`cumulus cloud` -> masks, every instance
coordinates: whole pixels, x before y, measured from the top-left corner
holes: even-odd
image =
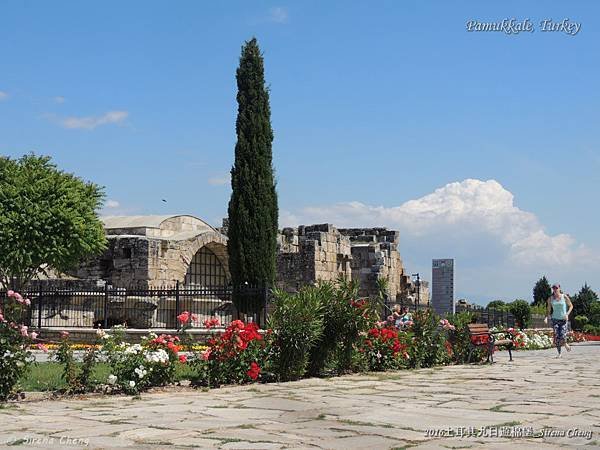
[[[117,200],[116,200],[111,199],[107,200],[105,207],[108,208],[117,208],[121,205],[120,204]]]
[[[59,123],[64,127],[70,129],[83,129],[92,130],[99,126],[107,124],[121,124],[126,120],[129,114],[127,111],[110,111],[100,116],[76,117],[69,117],[59,120]]]
[[[8,98],[8,94],[5,92],[4,91],[0,91],[0,101],[6,100]]]
[[[271,22],[282,24],[287,23],[289,19],[289,15],[287,9],[280,7],[274,7],[269,10],[268,19]]]
[[[475,179],[468,179],[463,181],[450,183],[421,198],[408,201],[396,207],[373,206],[357,202],[340,203],[323,207],[309,207],[293,212],[283,211],[280,218],[283,227],[307,223],[329,222],[339,226],[386,226],[399,229],[402,235],[406,238],[439,242],[450,241],[456,246],[474,246],[473,242],[485,243],[497,251],[505,252],[513,263],[525,265],[539,264],[556,265],[568,265],[591,258],[591,254],[585,246],[576,243],[575,239],[567,234],[549,235],[536,216],[515,206],[513,194],[495,180],[482,181]]]
[[[230,181],[230,175],[226,175],[224,176],[220,176],[212,177],[208,179],[208,184],[212,185],[213,186],[220,186],[228,184]]]

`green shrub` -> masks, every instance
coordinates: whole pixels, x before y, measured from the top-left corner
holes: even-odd
[[[268,319],[268,328],[273,330],[274,344],[278,350],[274,356],[273,367],[274,373],[277,373],[282,381],[296,380],[302,377],[306,372],[312,348],[319,342],[323,332],[323,298],[326,294],[322,287],[309,286],[302,288],[297,294],[290,294],[281,290],[274,290],[273,310]]]
[[[328,282],[320,283],[317,288],[323,307],[323,334],[312,350],[310,357],[309,374],[314,375],[322,374],[327,369],[331,369],[338,373],[342,373],[351,370],[353,354],[360,339],[360,334],[367,331],[372,318],[376,315],[374,306],[368,298],[358,300],[358,283],[339,278],[335,284]]]
[[[367,335],[363,337],[360,348],[360,352],[364,355],[368,370],[373,371],[395,370],[408,367],[410,366],[410,357],[409,350],[412,337],[412,333],[403,331],[398,331],[397,327],[380,322],[368,331]]]
[[[523,329],[528,327],[531,321],[531,308],[528,302],[524,300],[516,300],[509,304],[511,305],[509,311],[513,314],[519,328]]]
[[[446,347],[446,342],[448,337],[446,331],[441,328],[440,323],[440,318],[430,310],[415,312],[413,316],[413,322],[409,332],[412,338],[409,352],[409,366],[412,368],[420,368],[431,367],[440,364],[445,364],[449,362],[449,354]]]
[[[18,293],[11,290],[6,293],[6,298],[0,298],[0,403],[14,395],[20,378],[26,374],[33,359],[31,354],[26,348],[36,339],[37,333],[28,331],[28,327],[21,323],[21,318],[25,316],[31,303],[29,299],[25,299]]]
[[[536,306],[531,306],[531,314],[536,314],[541,315],[545,317],[547,313],[547,306],[545,305],[534,305]]]
[[[258,381],[258,380],[273,381],[273,377],[271,371],[270,362],[273,358],[270,352],[272,348],[272,333],[268,330],[263,335],[255,323],[245,323],[240,320],[234,320],[228,326],[224,332],[214,335],[208,341],[208,348],[197,355],[189,362],[194,372],[192,382],[198,385],[213,387],[217,387],[223,384],[240,384]],[[210,329],[214,325],[205,323],[206,328]]]
[[[500,311],[508,310],[508,306],[504,301],[500,300],[494,300],[489,303],[486,308],[490,309],[494,309]]]
[[[589,322],[589,320],[587,316],[583,315],[577,315],[573,320],[573,329],[578,331],[583,329]]]
[[[596,326],[600,326],[600,301],[593,301],[590,306],[588,315],[589,321],[589,323]]]
[[[452,347],[453,359],[456,363],[461,364],[468,362],[468,358],[472,347],[468,328],[468,324],[474,323],[475,315],[470,312],[462,312],[448,316],[448,321],[455,326],[455,330],[450,333],[450,338],[449,340]],[[472,361],[480,361],[484,355],[483,349],[478,349],[474,351],[473,350]]]
[[[596,326],[589,324],[588,324],[584,326],[582,331],[587,334],[598,335],[600,335],[600,326]]]

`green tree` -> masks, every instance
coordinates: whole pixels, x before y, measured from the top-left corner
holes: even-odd
[[[571,300],[573,304],[573,310],[570,316],[571,320],[577,316],[585,316],[589,317],[592,312],[592,305],[598,301],[598,295],[585,283],[577,294],[572,297]]]
[[[273,135],[270,119],[269,93],[265,85],[263,59],[255,37],[244,44],[236,76],[238,89],[237,99],[238,105],[238,113],[236,125],[237,141],[235,149],[235,160],[231,173],[232,192],[228,209],[229,224],[228,235],[228,245],[229,265],[234,292],[233,300],[240,312],[249,313],[257,311],[260,306],[256,301],[245,296],[240,288],[244,284],[262,286],[271,284],[275,281],[278,216],[278,206],[272,159],[272,145]]]
[[[507,306],[505,302],[501,300],[495,300],[488,303],[487,308],[489,309],[504,310]]]
[[[33,277],[49,268],[62,272],[74,267],[85,257],[100,253],[107,247],[103,226],[95,213],[102,203],[104,195],[101,187],[59,170],[48,157],[29,154],[17,160],[0,156],[0,281],[6,288],[23,289]]]
[[[529,304],[526,300],[521,299],[517,299],[509,304],[509,311],[512,313],[519,328],[523,329],[528,327],[531,321],[531,308]]]
[[[533,299],[532,306],[541,306],[546,305],[548,299],[552,294],[551,287],[546,277],[544,276],[536,282],[536,283],[533,289]]]

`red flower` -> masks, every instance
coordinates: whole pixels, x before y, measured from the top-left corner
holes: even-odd
[[[238,330],[244,329],[245,325],[244,324],[241,320],[235,320],[233,321],[232,321],[229,327],[229,328],[233,330],[240,329]]]
[[[219,318],[215,317],[214,318],[206,319],[203,323],[206,328],[209,329],[220,325],[220,321]]]
[[[257,379],[261,371],[261,370],[257,363],[256,362],[252,362],[248,371],[247,370],[247,375],[253,380]]]
[[[179,356],[179,361],[182,363],[186,363],[187,361],[187,356],[184,354],[180,355]]]
[[[378,338],[380,334],[380,330],[376,328],[373,328],[368,331],[369,336],[373,337],[374,338]]]
[[[190,313],[186,311],[177,316],[178,321],[182,324],[186,324],[190,319]]]

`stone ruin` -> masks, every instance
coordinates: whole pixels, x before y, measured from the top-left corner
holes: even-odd
[[[329,223],[291,228],[283,228],[278,240],[277,275],[277,286],[287,290],[295,290],[304,285],[322,281],[332,281],[340,277],[359,280],[360,286],[359,296],[377,296],[379,292],[377,281],[385,278],[388,283],[388,298],[392,301],[406,297],[415,289],[410,276],[405,272],[398,249],[399,239],[399,232],[382,228],[360,228],[338,229]]]
[[[38,280],[36,286],[48,290],[74,289],[78,291],[69,298],[57,292],[43,302],[48,306],[42,315],[70,319],[59,320],[62,326],[77,326],[86,327],[97,325],[103,318],[104,293],[97,287],[107,284],[114,288],[136,288],[142,290],[180,286],[185,289],[222,287],[230,283],[227,250],[227,221],[217,230],[198,218],[187,215],[170,216],[135,216],[103,218],[109,246],[103,255],[86,261],[62,279]],[[278,237],[277,274],[276,286],[294,292],[302,286],[320,281],[333,281],[340,278],[360,280],[360,296],[379,296],[378,280],[387,279],[387,296],[389,301],[405,302],[416,290],[410,276],[405,271],[399,251],[399,232],[382,228],[337,228],[329,223],[282,229]],[[130,290],[126,296],[112,290],[108,303],[108,316],[113,323],[126,323],[130,326],[144,328],[149,326],[170,328],[174,326],[175,299],[171,296],[137,296]],[[213,295],[198,295],[180,299],[179,310],[216,311],[226,299]],[[426,302],[425,291],[421,284],[421,303]]]

